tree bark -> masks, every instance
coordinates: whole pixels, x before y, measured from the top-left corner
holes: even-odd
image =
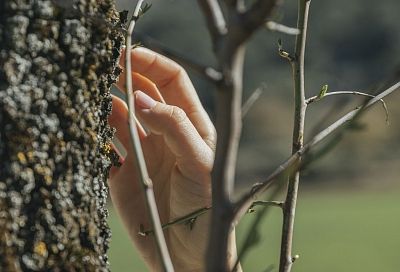
[[[0,271],[108,271],[107,251],[110,233],[106,220],[107,216],[106,201],[108,190],[106,182],[110,165],[117,160],[110,146],[113,131],[106,120],[111,110],[111,99],[109,88],[120,72],[116,65],[123,42],[122,25],[111,0],[88,1],[84,0],[65,1],[57,0],[1,0],[0,5]]]

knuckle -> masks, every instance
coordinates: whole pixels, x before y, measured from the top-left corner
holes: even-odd
[[[174,123],[179,124],[185,121],[187,117],[187,116],[184,110],[176,106],[171,106],[170,111],[170,118]]]
[[[208,136],[204,139],[206,143],[211,149],[211,150],[215,152],[216,148],[217,137],[217,133],[215,127],[213,126],[209,128]]]

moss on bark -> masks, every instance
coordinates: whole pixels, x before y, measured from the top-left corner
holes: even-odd
[[[107,189],[106,180],[113,156],[110,146],[113,130],[108,126],[107,118],[111,110],[111,98],[109,89],[119,72],[115,65],[123,42],[123,35],[117,29],[122,26],[112,0],[76,0],[72,1],[50,0],[1,0],[0,5],[0,271],[108,271],[107,252],[110,233],[106,220],[108,213],[106,207]]]

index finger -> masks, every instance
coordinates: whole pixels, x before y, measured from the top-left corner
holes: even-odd
[[[167,104],[178,106],[184,110],[193,124],[195,126],[202,138],[206,140],[209,145],[213,147],[215,144],[215,130],[213,125],[202,105],[195,89],[189,77],[184,69],[180,65],[168,58],[148,49],[140,47],[133,50],[131,54],[132,66],[132,71],[141,74],[155,83],[159,89]],[[125,61],[124,54],[119,62],[123,64]]]

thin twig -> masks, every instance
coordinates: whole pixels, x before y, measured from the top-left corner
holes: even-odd
[[[139,178],[143,187],[146,203],[149,213],[151,223],[155,233],[156,246],[162,265],[164,271],[174,271],[171,259],[168,250],[162,228],[155,199],[152,182],[149,176],[136,125],[135,116],[135,110],[132,85],[132,76],[126,76],[127,100],[129,115],[129,125],[130,133],[136,159],[137,167],[139,170]],[[133,31],[136,24],[143,1],[144,0],[138,0],[133,15],[132,19],[129,24],[126,40],[126,54],[125,61],[126,75],[131,75],[131,47]]]
[[[193,212],[173,220],[167,223],[163,224],[162,225],[162,229],[166,229],[179,224],[189,224],[187,223],[193,224],[197,219],[200,216],[212,209],[212,206],[208,207],[204,207],[194,211]],[[273,206],[282,208],[283,206],[283,202],[279,201],[254,201],[251,207],[249,208],[248,213],[252,213],[254,211],[254,207],[257,206]],[[144,230],[138,233],[142,236],[147,236],[155,232],[152,229],[150,230]]]
[[[256,101],[258,100],[265,88],[264,86],[257,88],[246,101],[243,105],[242,108],[242,118],[244,118],[247,114]]]
[[[162,225],[162,229],[166,229],[175,225],[182,224],[186,224],[188,223],[193,224],[197,218],[211,209],[213,207],[205,207],[194,211],[194,212],[178,218],[174,220],[169,222]],[[139,233],[140,235],[145,236],[154,233],[154,230],[146,230],[148,231],[143,231]]]
[[[297,28],[302,32],[296,36],[295,49],[295,54],[296,58],[292,63],[294,85],[295,103],[295,109],[294,124],[292,144],[292,154],[296,154],[303,146],[304,138],[304,131],[306,107],[305,98],[305,81],[304,72],[305,50],[307,33],[307,29],[310,0],[298,0],[298,17]],[[299,169],[289,176],[287,192],[286,198],[283,211],[282,237],[281,242],[280,262],[279,271],[282,272],[290,272],[293,263],[292,250],[294,227],[295,214],[300,176],[300,172]]]
[[[272,13],[280,2],[279,0],[257,0],[246,12],[243,17],[243,19],[246,29],[248,29],[249,35],[258,28],[265,23],[266,19],[271,16]]]
[[[265,27],[269,30],[274,32],[278,32],[289,35],[296,35],[300,34],[300,30],[297,28],[289,27],[285,25],[272,21],[268,21],[265,23]]]
[[[261,210],[257,212],[256,218],[253,221],[250,227],[248,228],[247,233],[242,246],[240,250],[233,269],[232,272],[236,272],[240,261],[244,259],[246,255],[249,251],[249,249],[258,243],[260,239],[258,229],[258,227],[262,220],[264,219],[269,207],[276,207],[283,208],[283,202],[279,201],[255,201],[249,209],[249,211],[252,211],[253,207],[257,205],[262,206]],[[269,199],[273,199],[279,192],[282,186],[278,186],[271,195]]]
[[[207,25],[213,41],[213,44],[215,44],[219,38],[227,33],[227,27],[225,19],[220,5],[217,0],[198,0],[198,3],[201,8],[206,19]]]
[[[242,196],[236,204],[234,224],[236,224],[244,214],[246,214],[248,210],[256,199],[277,180],[277,178],[288,174],[301,168],[300,157],[303,161],[307,159],[308,155],[315,147],[329,136],[336,132],[340,129],[344,129],[346,124],[353,120],[364,112],[370,107],[392,93],[400,89],[400,82],[398,82],[385,90],[356,109],[351,111],[314,136],[312,139],[297,152],[291,156],[284,162],[271,174],[263,182],[254,184],[250,191]]]
[[[279,4],[280,0],[256,0],[247,10],[243,0],[236,2],[236,9],[228,9],[230,13],[227,17],[230,19],[229,24],[229,28],[231,33],[230,40],[231,46],[236,46],[242,44],[251,37],[254,32],[264,25],[266,20],[271,17],[271,16],[278,4]]]
[[[255,210],[253,210],[255,206],[273,207],[276,207],[283,208],[284,202],[280,201],[264,201],[258,200],[260,201],[254,201],[252,205],[249,209],[249,211],[250,213],[254,211]]]
[[[376,96],[367,93],[356,91],[336,91],[334,92],[330,92],[326,93],[322,96],[319,96],[319,95],[311,97],[306,100],[306,104],[308,105],[312,103],[320,100],[324,98],[329,96],[342,95],[354,95],[368,97],[373,98]],[[389,120],[389,114],[387,106],[384,100],[382,99],[379,101],[381,102],[385,112],[386,117],[386,121],[388,124]]]

